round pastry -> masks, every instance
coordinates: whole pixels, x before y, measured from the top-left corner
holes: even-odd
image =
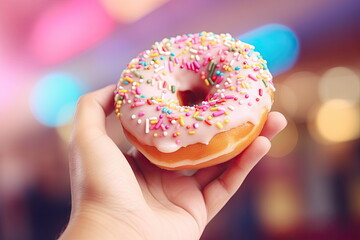
[[[260,133],[272,105],[274,88],[271,75],[267,67],[266,62],[259,53],[254,51],[254,47],[234,38],[229,34],[215,34],[208,31],[196,34],[190,34],[168,38],[154,44],[151,49],[142,52],[128,64],[126,69],[122,73],[115,92],[115,113],[121,121],[125,134],[130,142],[154,164],[162,168],[171,170],[182,169],[195,169],[207,167],[227,161],[242,152]]]

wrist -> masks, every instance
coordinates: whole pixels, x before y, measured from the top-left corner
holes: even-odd
[[[117,239],[129,239],[133,240],[140,239],[144,239],[140,232],[136,228],[132,226],[131,222],[126,216],[113,218],[113,216],[91,209],[87,209],[86,211],[82,211],[72,216],[68,225],[63,233],[59,239],[61,240],[74,239],[85,239],[89,240],[96,239],[110,239],[108,240]]]

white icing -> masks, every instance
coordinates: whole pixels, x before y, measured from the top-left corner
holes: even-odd
[[[169,153],[174,152],[180,148],[179,145],[176,144],[172,142],[167,141],[165,142],[166,141],[161,141],[161,142],[157,144],[157,148],[160,152]]]

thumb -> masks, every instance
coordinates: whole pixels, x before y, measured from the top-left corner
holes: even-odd
[[[111,139],[106,133],[105,122],[106,116],[113,112],[113,92],[116,85],[111,85],[97,91],[84,95],[79,100],[76,111],[70,144],[70,174],[73,200],[81,200],[84,198],[94,200],[110,200],[118,203],[122,200],[127,201],[141,195],[141,191],[135,176],[127,160],[115,143]]]

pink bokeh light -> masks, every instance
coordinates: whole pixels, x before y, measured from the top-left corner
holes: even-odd
[[[106,12],[98,0],[69,0],[65,2],[60,2],[44,12],[36,21],[30,34],[29,45],[30,51],[39,62],[43,64],[56,64],[66,60],[92,46],[106,37],[114,28],[116,23]]]

